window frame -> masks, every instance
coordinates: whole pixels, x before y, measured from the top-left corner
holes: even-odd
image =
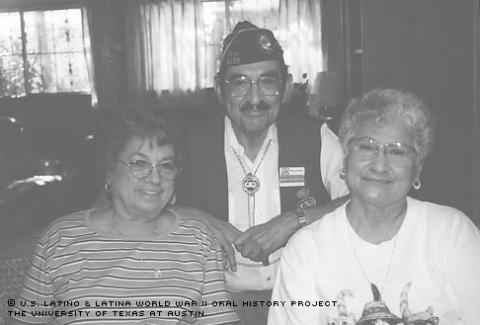
[[[68,0],[41,0],[31,3],[31,0],[4,0],[5,3],[0,5],[0,13],[13,13],[18,12],[20,16],[20,28],[22,48],[23,72],[25,95],[15,96],[10,96],[0,93],[0,99],[7,98],[21,98],[25,97],[46,95],[65,94],[86,94],[91,95],[94,91],[92,88],[90,92],[78,91],[44,92],[38,93],[32,93],[31,88],[28,82],[28,65],[25,28],[24,13],[32,11],[51,11],[55,10],[82,9],[87,6],[86,1]]]

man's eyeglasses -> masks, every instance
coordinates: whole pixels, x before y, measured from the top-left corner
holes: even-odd
[[[262,94],[270,96],[279,95],[282,81],[282,79],[276,76],[261,76],[255,81],[247,76],[243,75],[242,76],[238,76],[225,80],[225,84],[226,84],[231,95],[235,97],[241,97],[246,95],[250,91],[251,87],[254,83],[258,85],[258,89]]]
[[[127,166],[132,176],[138,179],[143,179],[150,176],[154,168],[156,168],[159,175],[164,179],[169,180],[173,180],[177,174],[180,169],[174,161],[161,162],[157,164],[153,164],[148,161],[139,159],[137,160],[133,160],[127,163],[119,159],[116,159],[124,165]]]
[[[407,144],[399,142],[395,142],[384,144],[379,143],[372,139],[365,137],[361,137],[357,138],[353,138],[349,143],[355,154],[360,158],[370,160],[377,156],[382,149],[385,157],[388,161],[402,163],[410,160],[414,156],[416,155],[416,150],[411,146]]]

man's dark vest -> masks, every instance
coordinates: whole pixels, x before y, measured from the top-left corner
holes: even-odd
[[[187,138],[187,148],[186,157],[187,162],[184,173],[177,185],[177,203],[197,207],[223,220],[228,220],[228,190],[226,164],[224,153],[224,116],[209,120],[201,126],[191,129]],[[305,187],[280,187],[281,210],[283,212],[295,209],[302,200],[315,198],[317,205],[325,203],[330,201],[330,195],[323,186],[320,169],[320,152],[321,148],[320,125],[318,120],[306,117],[279,116],[276,122],[279,146],[279,168],[286,167],[305,167]]]

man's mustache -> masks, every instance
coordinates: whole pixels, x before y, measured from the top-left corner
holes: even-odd
[[[251,103],[252,102],[247,102],[239,108],[241,112],[246,112],[255,110],[260,111],[266,111],[270,109],[271,109],[271,105],[268,104],[264,101],[260,101],[256,106]]]

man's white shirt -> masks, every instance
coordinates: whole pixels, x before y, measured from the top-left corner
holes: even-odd
[[[229,222],[243,232],[253,226],[267,222],[281,213],[279,172],[278,159],[279,146],[276,126],[273,124],[268,128],[265,140],[254,162],[248,158],[242,145],[239,144],[234,132],[230,119],[225,117],[224,147],[228,184],[228,204]],[[236,252],[237,272],[226,271],[227,286],[232,291],[261,290],[272,289],[278,264],[282,249],[280,249],[270,255],[270,265],[266,266],[242,257],[240,253]],[[345,183],[338,175],[343,161],[343,153],[337,137],[324,122],[320,129],[320,133],[322,145],[319,160],[323,184],[330,194],[332,199],[342,196],[348,193]],[[254,197],[254,220],[250,220],[248,213],[248,195],[243,189],[242,184],[245,174],[242,163],[247,172],[255,173],[255,177],[259,180],[260,186]]]

